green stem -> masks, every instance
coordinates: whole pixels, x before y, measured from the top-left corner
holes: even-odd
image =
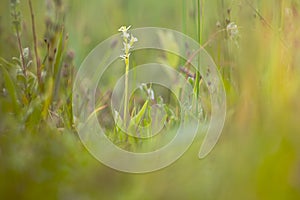
[[[19,26],[21,23],[19,19],[18,20],[18,16],[16,8],[14,6],[12,13],[13,11],[12,17],[13,15],[14,21],[15,21],[14,26],[16,33],[18,47],[20,52],[21,62],[21,66],[22,72],[25,78],[26,82],[24,85],[24,92],[28,100],[30,100],[30,96],[29,92],[27,88],[28,88],[27,83],[27,70],[24,56],[22,44],[21,39]]]
[[[23,52],[23,49],[20,35],[20,31],[18,26],[20,26],[16,23],[15,22],[14,27],[16,32],[17,42],[20,53],[21,60],[22,70],[23,73],[25,78],[27,78],[27,72],[25,60]],[[18,20],[17,16],[17,12],[14,8],[13,13],[14,13],[13,16],[15,21],[19,23],[21,23]]]
[[[41,72],[41,63],[38,53],[38,49],[36,48],[38,48],[36,32],[35,24],[35,20],[32,4],[31,0],[28,0],[30,11],[31,16],[32,28],[33,39],[34,49],[36,60],[37,74],[37,78],[39,86],[41,87],[42,83]]]
[[[127,113],[128,97],[128,80],[129,64],[129,57],[127,57],[125,61],[125,66],[126,64],[125,71],[125,87],[124,102],[124,113],[123,111],[124,119],[124,124],[127,125]]]
[[[197,0],[198,15],[197,18],[197,35],[198,41],[200,45],[202,44],[203,32],[203,0]],[[200,80],[200,58],[198,55],[198,68],[196,74],[194,86],[194,103],[196,107],[196,113],[198,113],[198,106],[199,90],[200,84],[199,86]]]

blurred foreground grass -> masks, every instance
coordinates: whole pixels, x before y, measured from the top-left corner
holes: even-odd
[[[11,100],[2,94],[0,100],[1,109],[0,124],[0,199],[215,199],[300,199],[300,129],[299,124],[300,114],[300,70],[299,49],[300,27],[297,23],[300,19],[300,4],[297,0],[255,1],[204,1],[203,16],[203,40],[207,41],[218,28],[217,23],[226,28],[226,20],[233,21],[238,25],[240,34],[237,45],[224,33],[214,38],[207,49],[214,59],[222,74],[227,91],[228,109],[225,127],[218,143],[209,156],[199,161],[197,157],[201,143],[197,139],[185,155],[171,166],[154,173],[135,175],[121,173],[108,168],[97,161],[85,150],[74,133],[67,128],[62,131],[55,128],[45,120],[37,120],[39,124],[28,129],[11,113]],[[77,68],[89,51],[97,44],[112,34],[123,24],[130,24],[135,27],[156,26],[170,28],[182,31],[196,39],[196,1],[169,0],[163,1],[145,1],[131,0],[95,1],[84,2],[76,0],[62,3],[66,8],[66,29],[69,36],[68,46],[75,52],[74,64]],[[11,27],[8,1],[2,1],[0,9],[1,16],[0,35],[1,42],[0,55],[7,60],[19,54],[15,38]],[[32,48],[32,41],[29,10],[26,0],[20,4],[24,23],[22,37],[23,46]],[[36,18],[38,41],[42,43],[45,29],[44,16],[46,9],[44,1],[33,1]],[[1,72],[0,80],[3,88],[3,76]],[[186,17],[182,17],[182,13],[186,13]]]

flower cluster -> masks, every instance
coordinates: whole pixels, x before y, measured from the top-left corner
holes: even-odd
[[[134,43],[138,41],[136,37],[135,37],[131,34],[128,33],[128,29],[129,30],[131,26],[128,27],[124,26],[123,26],[118,29],[119,32],[122,32],[123,44],[124,46],[123,51],[124,49],[124,54],[119,56],[124,60],[125,64],[125,82],[124,101],[124,109],[123,113],[124,119],[124,123],[127,124],[127,119],[126,117],[128,112],[127,108],[128,104],[128,80],[129,66],[129,62],[130,50],[133,46]]]
[[[239,36],[239,32],[238,27],[234,22],[232,22],[228,24],[226,28],[229,35],[231,39],[234,39],[238,37]]]
[[[130,56],[130,52],[129,52],[131,48],[132,48],[134,43],[138,41],[138,39],[131,34],[128,33],[128,29],[129,30],[131,26],[125,27],[127,26],[123,26],[118,29],[119,32],[122,32],[123,43],[124,47],[124,54],[119,56],[124,60],[125,60],[125,63],[128,62],[129,56]]]

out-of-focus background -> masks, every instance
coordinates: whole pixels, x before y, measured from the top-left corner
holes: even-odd
[[[65,35],[68,39],[64,44],[65,64],[74,68],[74,74],[88,53],[99,43],[117,32],[120,25],[131,25],[135,28],[153,26],[173,29],[184,33],[203,44],[214,60],[223,78],[227,94],[227,116],[223,132],[215,148],[205,159],[199,160],[197,156],[201,142],[195,141],[189,150],[176,162],[167,168],[147,174],[129,174],[116,171],[105,166],[92,157],[81,144],[71,125],[55,129],[53,124],[47,122],[46,95],[40,97],[43,107],[34,101],[27,103],[28,95],[14,102],[14,96],[7,77],[6,71],[13,77],[16,72],[9,67],[17,61],[20,54],[14,21],[19,21],[19,36],[23,48],[28,47],[34,59],[34,46],[29,5],[27,0],[21,1],[15,9],[20,12],[19,20],[14,19],[13,11],[10,0],[1,0],[0,13],[0,50],[1,64],[4,68],[0,74],[1,93],[0,104],[0,199],[184,199],[279,199],[300,199],[300,51],[300,4],[298,0],[222,0],[218,1],[198,0],[99,0],[80,1],[46,0],[42,1],[32,0],[35,20],[38,51],[42,61],[52,56],[47,50],[47,45],[60,41],[58,27],[64,27]],[[69,108],[61,107],[57,113],[62,115]],[[53,82],[45,83],[45,88]],[[198,35],[200,26],[201,39]],[[49,116],[56,117],[56,113]],[[68,55],[72,61],[68,61]]]

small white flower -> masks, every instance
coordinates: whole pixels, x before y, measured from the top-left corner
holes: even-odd
[[[148,95],[151,100],[154,100],[155,96],[154,98],[154,92],[150,87],[147,91]]]
[[[120,59],[121,58],[124,60],[128,59],[130,55],[130,53],[127,55],[120,55]]]
[[[133,44],[137,41],[138,41],[136,37],[134,37],[131,33],[131,35],[127,32],[130,28],[132,26],[125,27],[127,26],[122,26],[117,30],[120,32],[122,32],[123,43],[124,49],[123,47],[124,55],[120,55],[120,59],[121,58],[126,61],[125,62],[126,66],[129,63],[130,49],[133,48]]]
[[[124,48],[123,50],[126,52],[130,52],[128,51],[130,50],[132,46],[128,43],[123,42]]]
[[[127,55],[120,55],[120,59],[121,57],[124,61],[126,57],[126,56]]]
[[[123,33],[128,31],[130,29],[131,25],[127,27],[125,26],[121,26],[118,30],[119,32],[123,32]]]
[[[23,57],[26,59],[28,59],[29,55],[29,48],[27,47],[23,49]]]
[[[228,33],[229,33],[230,37],[234,38],[238,36],[239,32],[238,27],[234,22],[232,22],[228,24],[226,28]]]
[[[133,43],[137,42],[139,40],[137,38],[132,35],[131,34],[130,44],[133,45]]]
[[[122,37],[128,39],[130,35],[129,34],[128,32],[122,32]]]

